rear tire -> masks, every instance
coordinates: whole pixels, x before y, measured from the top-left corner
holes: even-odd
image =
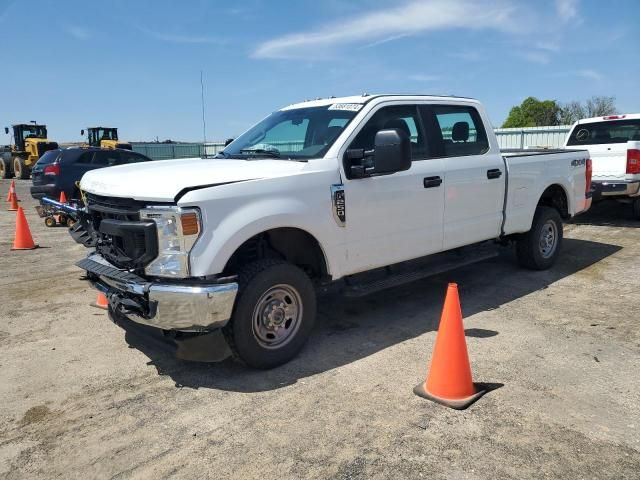
[[[635,220],[640,220],[640,196],[639,198],[635,198],[632,203],[632,209],[633,215]]]
[[[9,179],[13,177],[13,172],[11,167],[11,163],[8,159],[4,158],[0,158],[0,179]]]
[[[30,171],[29,167],[25,164],[25,159],[21,157],[14,157],[13,162],[13,168],[16,178],[23,179],[28,179],[30,176]]]
[[[241,269],[238,277],[239,291],[231,321],[224,327],[223,332],[232,351],[234,358],[251,367],[261,369],[269,369],[285,363],[295,357],[307,340],[314,325],[316,313],[316,299],[314,287],[309,277],[299,268],[282,260],[265,259],[247,265]]]
[[[550,268],[556,262],[562,244],[563,236],[563,224],[560,215],[556,209],[550,207],[538,206],[533,219],[532,229],[528,232],[521,235],[517,242],[516,249],[518,261],[520,265],[526,268],[534,270],[545,270]]]

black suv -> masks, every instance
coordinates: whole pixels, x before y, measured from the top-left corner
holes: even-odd
[[[68,199],[79,198],[79,192],[76,184],[87,171],[113,166],[139,162],[152,161],[148,157],[132,151],[119,149],[111,150],[96,148],[72,147],[73,148],[49,150],[37,162],[32,170],[32,181],[31,194],[33,198],[40,199],[44,196],[57,200],[63,190]]]

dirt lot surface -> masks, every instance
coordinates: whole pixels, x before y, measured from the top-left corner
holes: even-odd
[[[96,297],[73,264],[86,253],[62,228],[46,228],[36,214],[28,194],[29,181],[16,182],[35,239],[42,249],[12,253],[15,214],[6,210],[7,181],[0,181],[0,396],[0,478],[349,478],[564,478],[640,478],[640,260],[640,223],[632,220],[627,206],[601,204],[569,226],[560,262],[549,272],[531,272],[518,269],[509,250],[502,257],[355,301],[332,296],[321,300],[318,326],[303,353],[290,364],[268,372],[250,371],[231,362],[197,363],[176,359],[173,351],[153,337],[125,331],[109,321],[105,313],[88,306]],[[447,282],[458,281],[475,381],[505,384],[463,412],[448,409],[415,396],[411,388],[424,378]]]

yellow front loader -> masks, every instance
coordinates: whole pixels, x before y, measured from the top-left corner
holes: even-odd
[[[111,127],[87,127],[88,144],[93,147],[97,147],[105,149],[123,149],[132,150],[131,143],[119,141],[118,136],[117,128]],[[84,136],[85,131],[81,129],[81,135]]]
[[[31,170],[39,158],[47,151],[59,148],[57,143],[47,139],[47,129],[46,125],[39,125],[34,122],[30,124],[17,124],[12,126],[13,136],[13,143],[0,152],[0,178],[4,179],[14,177],[21,179],[28,179],[31,173]],[[5,127],[5,134],[11,133],[9,127]]]

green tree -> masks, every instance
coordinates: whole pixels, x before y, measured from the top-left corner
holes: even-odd
[[[541,101],[534,97],[529,97],[523,101],[521,105],[513,107],[501,128],[516,128],[542,126],[552,126],[559,125],[560,107],[556,100],[545,100]]]

